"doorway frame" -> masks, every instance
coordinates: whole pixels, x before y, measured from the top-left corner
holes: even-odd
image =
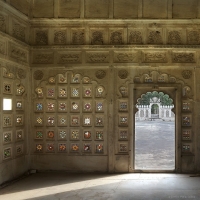
[[[180,84],[165,84],[159,83],[161,84],[150,83],[146,84],[145,83],[141,84],[131,84],[129,85],[130,91],[130,100],[129,98],[130,106],[130,114],[129,118],[130,120],[129,124],[133,124],[129,128],[130,137],[129,144],[129,172],[147,172],[170,173],[174,172],[175,173],[181,172],[181,119],[181,105],[182,85]],[[146,94],[146,92],[154,92],[152,91],[164,92],[164,93],[169,95],[173,100],[173,102],[174,106],[173,111],[175,114],[175,169],[173,170],[141,170],[135,169],[135,114],[137,111],[137,109],[135,105],[137,104],[137,99],[141,97],[142,94]]]

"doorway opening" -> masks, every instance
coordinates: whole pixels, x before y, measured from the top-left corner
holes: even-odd
[[[135,170],[155,170],[157,171],[168,170],[172,171],[175,170],[175,115],[172,110],[174,107],[173,100],[169,96],[169,95],[162,92],[152,91],[154,92],[147,92],[146,94],[142,94],[138,100],[136,106],[138,110],[135,115]]]

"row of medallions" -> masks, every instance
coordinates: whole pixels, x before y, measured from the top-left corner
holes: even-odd
[[[24,131],[20,129],[18,130],[16,130],[15,133],[15,135],[12,130],[6,131],[3,132],[3,144],[9,144],[15,142],[20,142],[24,140]]]
[[[58,45],[68,44],[81,45],[87,44],[98,45],[113,44],[111,45],[134,44],[161,44],[165,43],[170,44],[185,44],[187,41],[187,44],[200,44],[200,34],[199,30],[189,29],[175,28],[171,29],[159,28],[147,29],[139,28],[135,29],[119,28],[117,30],[104,28],[103,27],[96,30],[91,27],[89,35],[86,33],[85,29],[78,28],[69,30],[66,29],[54,31],[53,35],[49,35],[51,30],[46,29],[40,30],[34,30],[35,35],[34,37],[35,39],[34,44],[39,45],[57,44]]]
[[[37,87],[35,90],[37,94],[38,98],[45,98],[43,97],[50,98],[67,98],[68,96],[72,98],[81,98],[81,96],[85,98],[92,98],[94,95],[92,90],[92,86],[82,86],[84,87],[76,86],[77,87],[71,86],[70,89],[70,95],[68,95],[68,86],[60,86],[56,87],[52,86],[47,86],[45,89],[41,87]],[[97,86],[95,90],[95,97],[100,98],[98,97],[102,97],[104,92],[104,88],[101,86]]]
[[[4,94],[8,94],[13,95],[15,92],[15,95],[22,96],[25,91],[25,87],[21,84],[19,84],[14,87],[13,88],[13,84],[12,81],[4,81],[3,84],[3,92]]]
[[[184,100],[182,103],[182,153],[191,153],[193,152],[192,145],[192,117],[191,113],[192,109],[192,105],[190,101]]]
[[[84,126],[89,126],[104,127],[105,125],[105,117],[102,115],[98,115],[94,116],[90,115],[83,115],[82,117],[79,115],[72,115],[69,117],[66,115],[58,115],[57,117],[54,115],[46,115],[45,117],[42,115],[35,115],[35,126],[68,126],[69,123],[73,128],[73,126],[77,127]],[[126,121],[125,119],[120,121],[122,125],[126,123]]]
[[[24,145],[22,144],[17,144],[13,147],[14,146],[10,147],[11,146],[5,147],[3,149],[3,160],[12,159],[18,156],[20,156],[24,154]]]
[[[128,120],[129,120],[128,115],[129,107],[128,103],[128,99],[123,99],[125,98],[118,100],[118,126],[119,132],[118,143],[117,152],[120,153],[128,153]],[[127,97],[126,88],[120,87],[120,92],[122,96],[123,97]],[[126,127],[124,129],[120,129],[121,125],[122,126]],[[122,113],[123,111],[123,115]]]
[[[8,127],[17,126],[17,127],[19,126],[23,126],[24,124],[24,115],[22,114],[16,114],[16,115],[15,117],[11,114],[3,114],[3,126],[4,128]],[[13,118],[15,118],[15,119],[14,121]]]
[[[67,84],[68,82],[72,84],[90,84],[92,83],[92,79],[86,76],[83,77],[81,74],[72,74],[68,72],[66,72],[62,74],[58,74],[54,76],[49,77],[48,80],[46,80],[48,83],[53,85],[57,83],[58,84]],[[44,72],[41,70],[36,70],[33,75],[33,78],[36,80],[42,80],[44,76]],[[101,79],[105,78],[106,76],[106,71],[102,70],[96,70],[94,74],[96,78]]]
[[[99,112],[103,113],[105,108],[104,104],[104,100],[97,100],[93,103],[92,101],[88,100],[84,100],[83,99],[82,104],[80,100],[71,100],[68,104],[68,101],[55,101],[51,100],[53,101],[48,101],[44,102],[40,101],[35,102],[35,109],[34,107],[35,112],[73,112],[93,112],[93,108],[95,108],[95,112]],[[69,108],[69,111],[68,110]]]
[[[74,142],[69,144],[64,142],[60,143],[45,143],[47,144],[39,143],[35,144],[35,152],[38,153],[68,153],[66,152],[73,153],[105,153],[104,143],[94,143],[96,144],[90,143],[83,143]]]
[[[78,129],[71,129],[69,132],[65,129],[59,129],[55,131],[53,128],[53,130],[51,129],[44,131],[43,129],[41,130],[36,130],[34,139],[37,140],[41,140],[45,139],[48,140],[73,140],[71,141],[77,140],[75,141],[84,140],[99,140],[103,141],[105,136],[105,132],[104,129],[94,129],[96,130],[86,129],[82,130]]]
[[[84,126],[87,127],[87,126],[92,127],[92,126],[99,127],[104,127],[105,125],[105,117],[102,115],[94,115],[96,116],[88,115],[84,115],[81,117],[80,115],[71,115],[69,121],[68,118],[66,115],[58,115],[57,117],[54,115],[46,115],[45,117],[42,115],[35,115],[35,126],[68,126],[68,120],[70,124],[69,126],[76,127]],[[124,127],[122,126],[128,127],[128,114],[123,114],[125,115],[119,115],[118,118],[118,123],[119,127]],[[82,121],[82,123],[80,122]],[[81,119],[82,117],[82,120]]]
[[[2,138],[0,146],[2,146],[1,157],[4,160],[13,159],[18,156],[24,155],[24,147],[25,137],[23,128],[25,120],[24,116],[25,100],[21,98],[25,92],[25,87],[21,83],[21,79],[26,79],[26,71],[22,69],[15,68],[9,67],[11,68],[2,68],[2,72],[1,89],[2,94],[1,98],[3,103],[2,110],[1,127],[2,125]],[[8,100],[10,101],[3,101]]]

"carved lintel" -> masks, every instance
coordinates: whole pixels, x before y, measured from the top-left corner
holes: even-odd
[[[155,51],[157,52],[143,52],[143,62],[158,63],[164,63],[168,62],[167,56],[167,52]]]
[[[92,63],[103,63],[101,62],[105,63],[108,63],[109,61],[109,52],[86,52],[87,60],[87,62]]]
[[[196,58],[196,53],[194,52],[173,52],[172,58],[172,62],[177,63],[195,63],[196,61],[195,56]]]
[[[81,63],[82,59],[82,55],[81,52],[69,52],[67,53],[60,53],[58,56],[58,61],[56,61],[60,64],[71,63]]]
[[[35,53],[33,56],[33,63],[36,64],[53,64],[54,56],[54,54],[52,53],[42,53],[38,54],[40,53]]]
[[[138,53],[136,52],[114,52],[114,62],[120,62],[118,63],[125,62],[129,63],[134,62],[138,62]]]
[[[28,52],[23,50],[20,48],[19,48],[14,44],[10,44],[10,47],[9,54],[11,58],[17,60],[17,61],[21,61],[27,63],[28,63]]]

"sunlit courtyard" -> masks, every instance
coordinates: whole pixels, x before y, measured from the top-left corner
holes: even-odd
[[[135,126],[135,167],[136,169],[145,170],[174,170],[175,168],[175,122],[173,121],[163,121],[159,119],[156,119],[152,120],[136,121]]]

